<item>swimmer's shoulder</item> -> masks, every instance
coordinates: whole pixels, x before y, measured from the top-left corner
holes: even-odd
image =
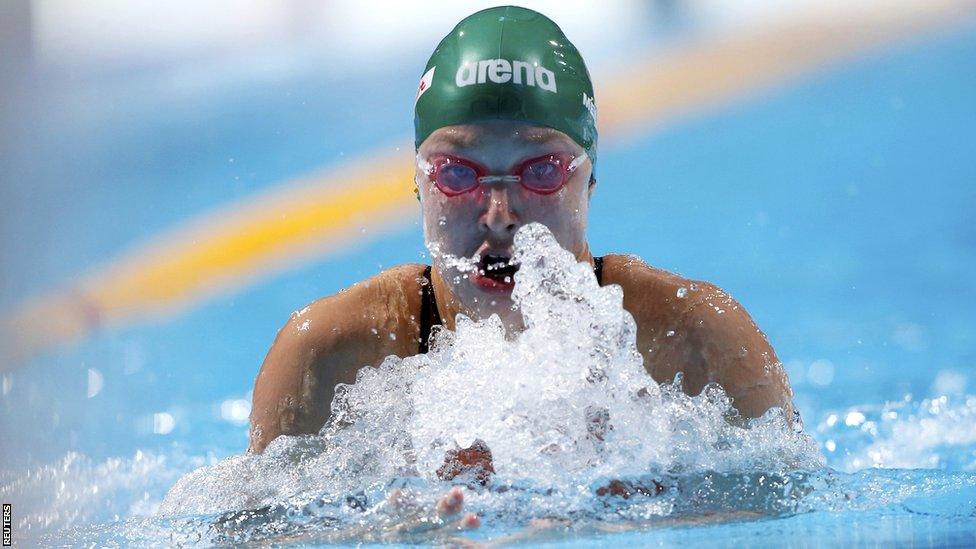
[[[328,296],[316,300],[293,314],[289,322],[295,330],[304,328],[309,336],[309,344],[315,344],[317,340],[327,339],[332,346],[352,346],[371,349],[381,359],[390,354],[405,356],[416,354],[420,327],[418,316],[421,306],[421,285],[425,264],[405,264],[390,268]]]
[[[637,346],[645,357],[645,367],[658,382],[671,381],[679,371],[684,375],[683,388],[690,394],[697,394],[708,382],[717,382],[726,389],[738,411],[746,417],[757,417],[773,406],[782,407],[792,415],[792,394],[786,374],[767,338],[743,307],[724,290],[712,283],[692,279],[648,265],[637,256],[609,255],[604,258],[603,284],[619,284],[624,290],[624,306],[634,317],[638,327]]]
[[[603,284],[619,284],[624,292],[624,300],[625,308],[638,319],[654,320],[658,323],[676,321],[711,296],[722,293],[721,289],[709,282],[693,279],[650,265],[638,256],[629,254],[609,254],[603,258]]]
[[[681,328],[692,328],[704,337],[714,336],[716,331],[741,330],[758,331],[754,323],[742,306],[720,287],[708,281],[693,279],[649,265],[636,255],[609,255],[604,258],[604,284],[619,284],[624,292],[624,306],[634,316],[645,335],[675,337],[667,335],[671,330],[681,335]]]

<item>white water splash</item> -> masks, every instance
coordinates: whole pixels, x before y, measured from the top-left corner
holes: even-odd
[[[447,452],[482,439],[491,450],[496,473],[492,484],[544,491],[550,496],[542,506],[563,514],[593,507],[594,489],[612,479],[650,475],[686,475],[710,472],[766,472],[819,469],[824,463],[815,443],[774,409],[745,428],[728,421],[735,414],[723,389],[712,385],[695,397],[684,395],[677,384],[661,387],[647,374],[635,345],[636,327],[632,316],[624,310],[619,286],[599,287],[590,267],[559,247],[545,226],[531,225],[521,228],[515,240],[516,256],[521,263],[513,296],[525,319],[526,331],[509,340],[497,316],[478,321],[459,316],[456,332],[436,331],[430,353],[402,359],[389,356],[381,366],[362,368],[355,384],[337,386],[332,418],[317,437],[280,437],[260,456],[237,456],[187,476],[170,491],[160,511],[165,514],[207,513],[342,496],[360,491],[381,491],[392,479],[410,477],[444,489],[436,474]],[[503,512],[511,498],[486,491],[476,498],[484,512]],[[664,515],[672,508],[662,500],[644,511]]]
[[[139,454],[133,459],[110,459],[102,463],[71,453],[62,462],[0,477],[0,494],[18,508],[17,534],[27,540],[57,530],[43,544],[152,546],[165,539],[172,545],[352,541],[455,542],[423,509],[429,510],[450,484],[436,477],[445,452],[480,438],[491,448],[496,473],[490,485],[465,491],[465,509],[481,514],[487,532],[507,532],[536,518],[563,517],[574,529],[620,521],[636,526],[658,519],[666,524],[708,516],[780,516],[799,512],[860,510],[907,502],[931,515],[962,512],[976,485],[974,473],[869,469],[849,476],[823,469],[823,459],[808,436],[795,432],[776,410],[745,428],[731,424],[729,398],[716,386],[692,398],[679,391],[680,383],[660,387],[647,376],[634,345],[634,321],[623,309],[620,288],[597,286],[590,269],[562,251],[544,228],[531,225],[518,234],[517,254],[522,263],[514,294],[529,327],[519,336],[507,339],[496,317],[479,322],[461,318],[456,332],[438,332],[429,355],[387,360],[378,368],[362,368],[354,385],[338,387],[332,421],[316,436],[279,438],[261,455],[236,455],[202,467],[178,480],[160,506],[162,491],[195,460]],[[824,417],[817,430],[833,462],[850,471],[867,465],[934,466],[972,471],[974,399],[966,396],[837,411]],[[596,495],[611,479],[636,479],[651,487],[660,480],[661,492],[628,499]],[[394,485],[411,490],[420,521],[389,508],[385,499]],[[944,504],[945,494],[961,502],[955,506]]]
[[[449,253],[441,251],[439,242],[427,242],[426,245],[432,259],[437,262],[439,267],[444,271],[451,270],[455,270],[461,273],[468,273],[476,271],[478,269],[481,256],[476,254],[470,258],[464,257],[459,257]]]
[[[828,413],[817,427],[818,437],[823,440],[831,465],[841,470],[853,472],[868,467],[944,469],[976,472],[976,396],[956,395],[944,395],[915,402],[910,397],[880,406],[865,406]]]
[[[165,489],[187,471],[215,460],[201,457],[165,456],[138,450],[132,458],[111,458],[98,462],[78,453],[70,452],[57,462],[20,471],[8,471],[0,474],[0,500],[16,505],[13,527],[18,536],[30,536],[52,530],[99,521],[107,521],[137,517],[151,517],[157,512]]]

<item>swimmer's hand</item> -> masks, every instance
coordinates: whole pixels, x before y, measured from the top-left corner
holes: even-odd
[[[652,497],[666,491],[666,486],[658,481],[651,479],[645,480],[640,479],[636,480],[612,480],[605,486],[600,487],[595,490],[595,494],[600,497],[609,496],[616,496],[628,499],[633,496],[640,495]]]
[[[433,514],[426,510],[420,508],[414,493],[403,489],[396,489],[389,493],[387,501],[391,509],[402,515],[410,517],[397,526],[397,530],[402,531],[406,530],[413,531],[439,527],[452,528],[460,530],[471,530],[479,528],[481,523],[480,518],[474,513],[467,513],[459,519],[453,520],[463,511],[464,495],[462,487],[455,486],[440,498],[434,507]]]
[[[494,471],[491,451],[483,440],[477,439],[470,447],[448,451],[445,456],[445,462],[437,471],[438,478],[442,480],[454,480],[459,478],[463,480],[472,480],[483,486],[487,485]]]
[[[464,487],[454,486],[438,499],[432,510],[429,503],[421,502],[416,493],[409,489],[396,489],[390,492],[387,498],[388,506],[402,519],[394,528],[395,532],[418,532],[444,528],[462,530],[479,529],[481,522],[476,513],[465,513],[460,519],[455,518],[462,513],[464,502]],[[476,440],[470,447],[448,451],[445,456],[444,464],[437,470],[437,477],[442,480],[466,480],[486,485],[494,472],[490,450],[482,440]]]

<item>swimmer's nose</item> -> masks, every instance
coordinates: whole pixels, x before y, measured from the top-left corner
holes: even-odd
[[[509,190],[506,185],[492,185],[488,190],[488,201],[487,208],[482,215],[481,222],[483,228],[499,237],[510,238],[516,231],[520,225],[520,221],[509,200]]]

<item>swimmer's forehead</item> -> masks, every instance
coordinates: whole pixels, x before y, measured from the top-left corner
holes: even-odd
[[[574,141],[566,134],[557,130],[547,127],[507,123],[485,122],[485,123],[450,126],[438,129],[427,138],[420,148],[427,148],[439,145],[446,145],[459,148],[470,149],[487,146],[499,141],[515,141],[530,145],[561,144],[575,145]]]

